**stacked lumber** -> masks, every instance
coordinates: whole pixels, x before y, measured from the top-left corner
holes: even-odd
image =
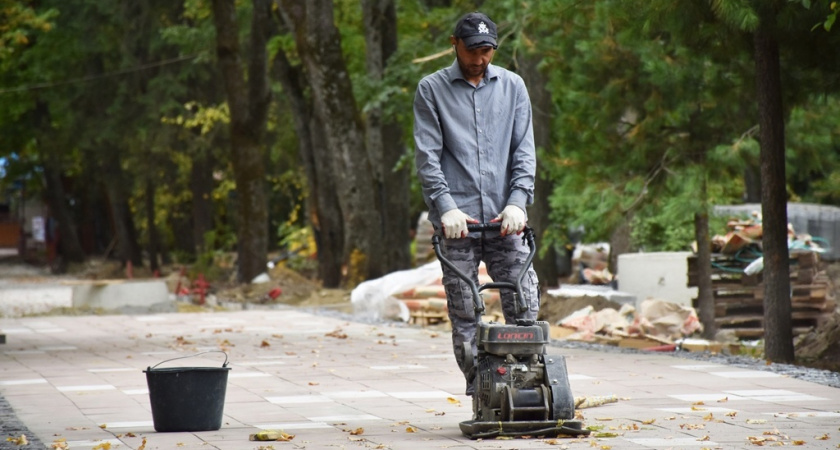
[[[430,284],[415,286],[393,296],[405,305],[410,315],[409,323],[425,326],[447,323],[449,321],[446,294],[440,278]],[[495,312],[490,310],[500,309],[500,298],[498,290],[488,290],[481,293],[487,313],[495,316]],[[486,271],[485,265],[481,263],[479,267],[479,284],[484,284],[492,281]]]
[[[763,274],[759,272],[751,275],[745,274],[744,269],[756,258],[715,253],[712,257],[712,288],[715,307],[715,322],[719,330],[730,330],[741,338],[759,338],[764,336],[764,319],[763,310],[764,291]],[[818,253],[811,251],[791,251],[790,256],[790,280],[792,292],[791,302],[792,310],[791,316],[794,336],[806,333],[812,328],[817,327],[831,317],[837,306],[831,287],[831,282],[825,271],[820,269],[820,261]],[[688,287],[697,287],[697,259],[695,254],[688,258]],[[698,309],[697,299],[693,300],[693,306]]]

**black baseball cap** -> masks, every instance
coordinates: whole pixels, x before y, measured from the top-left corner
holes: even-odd
[[[453,36],[462,40],[467,48],[474,48],[486,46],[490,46],[497,49],[497,31],[496,24],[485,14],[478,12],[473,12],[465,15],[457,22]]]

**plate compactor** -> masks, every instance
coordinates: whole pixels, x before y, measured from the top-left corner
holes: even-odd
[[[477,350],[474,354],[471,344],[467,342],[462,350],[466,373],[473,374],[473,419],[459,423],[462,433],[471,440],[501,437],[548,437],[589,435],[589,430],[583,429],[581,421],[575,420],[575,408],[564,357],[559,355],[546,355],[546,346],[550,343],[549,325],[546,321],[518,320],[514,325],[483,321],[482,316],[486,307],[480,293],[487,289],[506,289],[514,291],[517,315],[529,309],[527,300],[522,294],[521,283],[536,253],[533,230],[527,226],[523,232],[523,240],[530,248],[529,256],[515,282],[494,282],[478,285],[443,256],[440,247],[441,236],[436,233],[432,238],[433,247],[440,262],[450,269],[471,288],[476,318],[478,324],[476,338]],[[468,232],[500,231],[500,223],[468,224]]]

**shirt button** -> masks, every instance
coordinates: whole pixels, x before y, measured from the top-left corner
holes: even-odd
[[[482,111],[480,110],[482,109],[478,108],[477,107],[476,112],[480,113]]]

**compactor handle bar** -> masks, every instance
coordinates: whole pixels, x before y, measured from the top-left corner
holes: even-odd
[[[432,237],[432,244],[436,255],[440,262],[455,273],[460,279],[467,283],[473,293],[474,312],[478,318],[485,310],[485,305],[480,293],[487,289],[509,289],[514,291],[516,310],[517,314],[527,311],[529,307],[522,290],[522,281],[528,270],[536,253],[536,247],[533,229],[526,225],[522,232],[522,238],[529,248],[529,254],[523,266],[514,283],[508,282],[491,282],[477,286],[473,280],[459,269],[443,255],[440,247],[441,235],[437,231]],[[491,222],[489,223],[467,224],[467,231],[472,232],[501,231],[501,222]]]

